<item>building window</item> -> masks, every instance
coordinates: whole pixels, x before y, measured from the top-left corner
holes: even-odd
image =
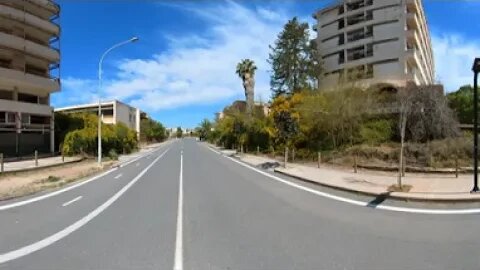
[[[338,29],[343,29],[345,25],[344,19],[340,19],[338,22]]]
[[[32,95],[23,93],[18,93],[18,101],[22,102],[33,103],[37,104],[38,102],[38,97],[36,95]]]
[[[338,44],[339,45],[343,45],[344,43],[344,34],[343,33],[339,35]]]
[[[33,124],[39,124],[48,125],[50,120],[49,117],[42,116],[30,115],[30,123]]]
[[[14,123],[16,122],[16,118],[15,113],[11,112],[6,112],[6,123]]]
[[[344,7],[345,6],[341,5],[338,10],[338,15],[340,15],[344,13]]]
[[[365,57],[365,53],[364,46],[360,46],[348,50],[347,53],[347,57],[348,61],[352,61],[364,58]]]
[[[26,64],[28,65],[25,65],[25,72],[31,74],[44,77],[48,77],[47,74],[47,70],[45,68],[41,68],[30,65]]]
[[[13,100],[13,93],[12,91],[4,90],[0,90],[0,99],[9,100]]]
[[[343,64],[345,61],[345,55],[344,51],[341,51],[339,54],[339,58],[338,62],[339,64]]]
[[[365,4],[363,0],[361,0],[359,1],[347,3],[347,10],[350,11],[359,9],[365,6]]]
[[[22,124],[30,124],[30,115],[28,114],[22,114],[21,121]]]

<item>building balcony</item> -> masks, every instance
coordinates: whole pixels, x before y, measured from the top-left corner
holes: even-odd
[[[45,96],[50,93],[60,91],[60,83],[59,79],[52,78],[48,77],[44,77],[36,75],[26,73],[22,71],[6,68],[0,67],[0,88],[11,89],[14,87],[19,87],[17,88],[23,89],[29,92],[34,92],[41,96]]]
[[[53,108],[48,105],[39,104],[23,102],[10,100],[6,100],[0,99],[0,107],[2,111],[18,112],[30,114],[34,115],[51,116],[53,112]]]
[[[56,50],[48,46],[41,45],[28,40],[26,40],[16,36],[0,32],[0,46],[10,48],[19,51],[24,51],[28,54],[33,56],[47,60],[50,62],[57,63],[60,61],[60,53]]]
[[[49,21],[36,16],[14,8],[0,4],[0,16],[12,19],[29,25],[56,36],[60,35],[60,27],[57,25]]]

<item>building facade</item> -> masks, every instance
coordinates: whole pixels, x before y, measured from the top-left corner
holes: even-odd
[[[53,110],[50,104],[50,94],[60,90],[59,68],[60,58],[59,44],[60,28],[58,23],[60,8],[57,4],[50,0],[0,0],[0,151],[7,156],[15,156],[31,154],[36,150],[40,152],[54,152],[54,127]]]
[[[339,84],[356,81],[365,87],[380,83],[403,87],[410,81],[418,85],[427,85],[434,84],[434,63],[430,37],[426,19],[421,0],[343,0],[318,11],[313,15],[317,22],[313,29],[317,32],[316,43],[323,59],[324,70],[320,80],[320,88],[326,89],[335,87]]]
[[[141,119],[147,118],[146,113],[140,111],[140,109],[132,107],[128,105],[117,100],[105,102],[101,102],[102,122],[106,124],[113,124],[122,123],[131,129],[135,130],[137,133],[137,137],[139,140],[140,132],[140,125]],[[98,103],[93,103],[89,104],[86,104],[70,106],[67,107],[55,108],[55,112],[70,113],[93,113],[98,115]]]

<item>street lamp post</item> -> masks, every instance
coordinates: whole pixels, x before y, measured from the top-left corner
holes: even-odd
[[[480,58],[475,58],[472,69],[474,73],[474,87],[473,85],[474,99],[473,109],[474,111],[474,150],[473,157],[474,177],[474,185],[471,193],[479,191],[478,184],[478,86],[477,84],[478,74],[480,71]]]
[[[99,62],[98,73],[98,165],[101,166],[102,154],[101,132],[101,121],[102,123],[101,115],[102,117],[101,110],[101,102],[100,93],[102,85],[102,67],[103,61],[107,54],[116,48],[127,44],[130,43],[138,41],[140,39],[137,37],[132,37],[132,38],[114,45],[105,51],[102,55]]]

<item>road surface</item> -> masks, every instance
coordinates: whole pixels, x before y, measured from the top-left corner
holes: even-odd
[[[7,208],[13,202],[2,202],[0,209],[0,269],[116,269],[359,269],[478,269],[480,265],[480,217],[476,215],[431,215],[394,212],[353,205],[316,195],[275,180],[213,151],[206,145],[191,139],[183,139],[163,146],[138,160],[90,182],[62,193],[23,205]]]

